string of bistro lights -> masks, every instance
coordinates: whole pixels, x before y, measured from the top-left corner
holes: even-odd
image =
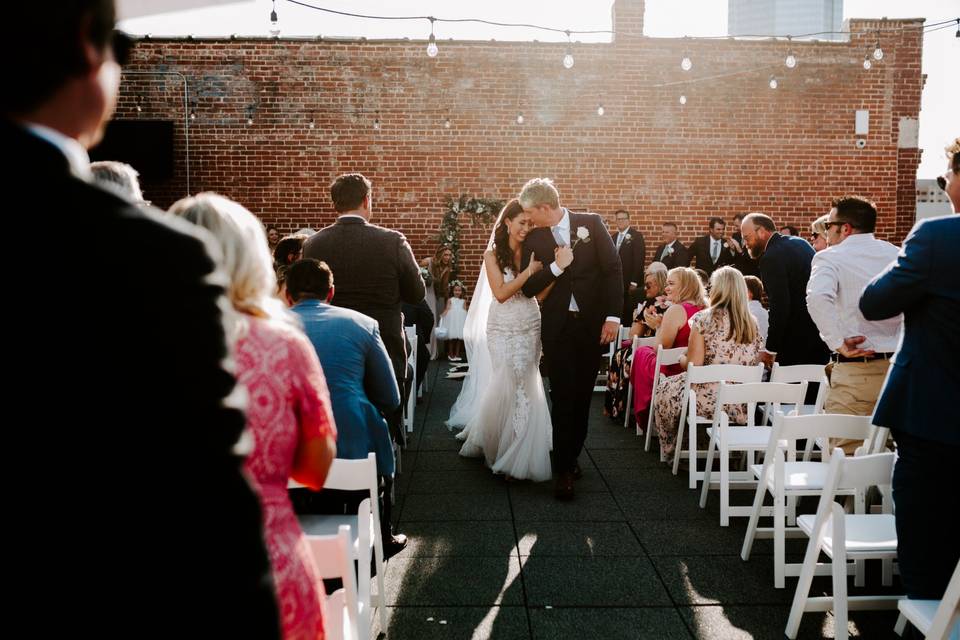
[[[509,23],[476,18],[444,18],[424,15],[396,16],[385,16],[355,13],[326,8],[298,0],[287,0],[288,3],[325,13],[368,20],[403,21],[428,21],[430,30],[425,51],[428,58],[435,58],[441,53],[435,34],[435,23],[471,23],[502,27],[533,29],[565,35],[568,40],[560,63],[568,71],[575,66],[573,35],[615,34],[614,30],[582,30],[564,29],[528,23]],[[889,28],[883,27],[871,30],[875,36],[872,48],[867,50],[861,63],[864,71],[869,71],[884,59],[884,52],[881,45],[881,34],[887,32],[898,32],[920,28],[924,34],[956,27],[956,37],[960,39],[960,17],[924,25],[907,25]],[[767,84],[770,90],[778,89],[783,76],[778,77],[776,71],[780,65],[768,65],[708,76],[693,77],[651,85],[652,88],[679,87],[685,88],[694,84],[761,72],[771,71]],[[775,39],[785,38],[788,49],[782,65],[789,71],[797,68],[801,58],[790,44],[795,40],[827,35],[841,35],[850,33],[843,31],[822,31],[804,34],[781,36],[756,34],[737,36],[738,38]],[[279,38],[280,32],[279,16],[276,10],[276,0],[272,0],[269,34],[274,38]],[[679,60],[679,67],[685,75],[694,68],[694,59],[688,49]],[[314,113],[331,112],[361,114],[371,112],[363,107],[348,110],[328,109],[316,109]],[[374,109],[372,126],[375,131],[381,130],[383,125],[379,109]],[[246,124],[251,127],[254,123],[254,109],[248,107],[246,111]],[[733,40],[733,36],[697,36],[702,40]],[[689,102],[687,91],[682,90],[677,101],[682,107]],[[597,102],[596,115],[601,117],[608,113],[602,102]],[[527,121],[521,108],[515,119],[516,125],[522,125]],[[442,121],[443,129],[451,129],[453,125],[449,115],[445,115]],[[136,110],[141,113],[143,97],[138,95],[136,99]],[[309,118],[308,129],[315,129],[316,125],[314,118]],[[188,115],[191,122],[197,118],[194,110]]]

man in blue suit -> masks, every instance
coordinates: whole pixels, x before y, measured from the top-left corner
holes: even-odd
[[[337,457],[345,459],[364,459],[371,452],[376,453],[378,473],[381,477],[380,513],[385,551],[390,556],[406,544],[406,536],[392,536],[390,526],[390,490],[395,469],[394,452],[385,416],[400,406],[400,394],[390,358],[380,335],[377,320],[355,311],[329,304],[334,294],[334,277],[326,263],[312,259],[303,259],[291,266],[286,278],[286,295],[293,311],[301,318],[306,333],[316,350],[325,375],[337,428]]]
[[[899,455],[893,478],[900,574],[908,597],[918,599],[941,599],[960,556],[956,526],[949,523],[960,513],[960,495],[957,491],[956,467],[960,459],[960,421],[955,410],[960,393],[960,216],[955,215],[923,220],[914,226],[895,261],[867,285],[858,305],[866,320],[881,320],[904,313],[904,330],[873,416],[874,424],[890,428],[897,445]],[[960,138],[949,152],[950,167],[941,182],[953,202],[954,211],[960,213]]]

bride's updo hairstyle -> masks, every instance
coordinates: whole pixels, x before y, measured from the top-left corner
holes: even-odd
[[[519,214],[523,213],[523,209],[517,199],[511,199],[503,208],[500,213],[494,235],[494,253],[501,271],[511,268],[517,273],[519,270],[518,265],[514,265],[514,253],[509,244],[509,234],[506,222],[508,220],[514,220]]]

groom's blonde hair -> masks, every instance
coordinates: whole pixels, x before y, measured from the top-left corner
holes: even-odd
[[[520,194],[518,199],[522,207],[526,209],[542,205],[549,205],[554,208],[559,208],[559,193],[554,185],[552,180],[548,178],[535,178],[527,182],[524,186]]]

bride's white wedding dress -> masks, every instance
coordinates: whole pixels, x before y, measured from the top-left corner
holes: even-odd
[[[480,390],[481,398],[475,412],[457,438],[465,441],[459,454],[468,457],[483,456],[494,473],[502,473],[517,479],[546,480],[551,479],[551,465],[549,455],[552,445],[552,426],[539,366],[541,347],[540,331],[541,323],[539,307],[535,299],[528,298],[519,292],[504,303],[490,302],[485,335],[493,370],[485,389]],[[507,283],[515,278],[509,268],[503,277]]]

